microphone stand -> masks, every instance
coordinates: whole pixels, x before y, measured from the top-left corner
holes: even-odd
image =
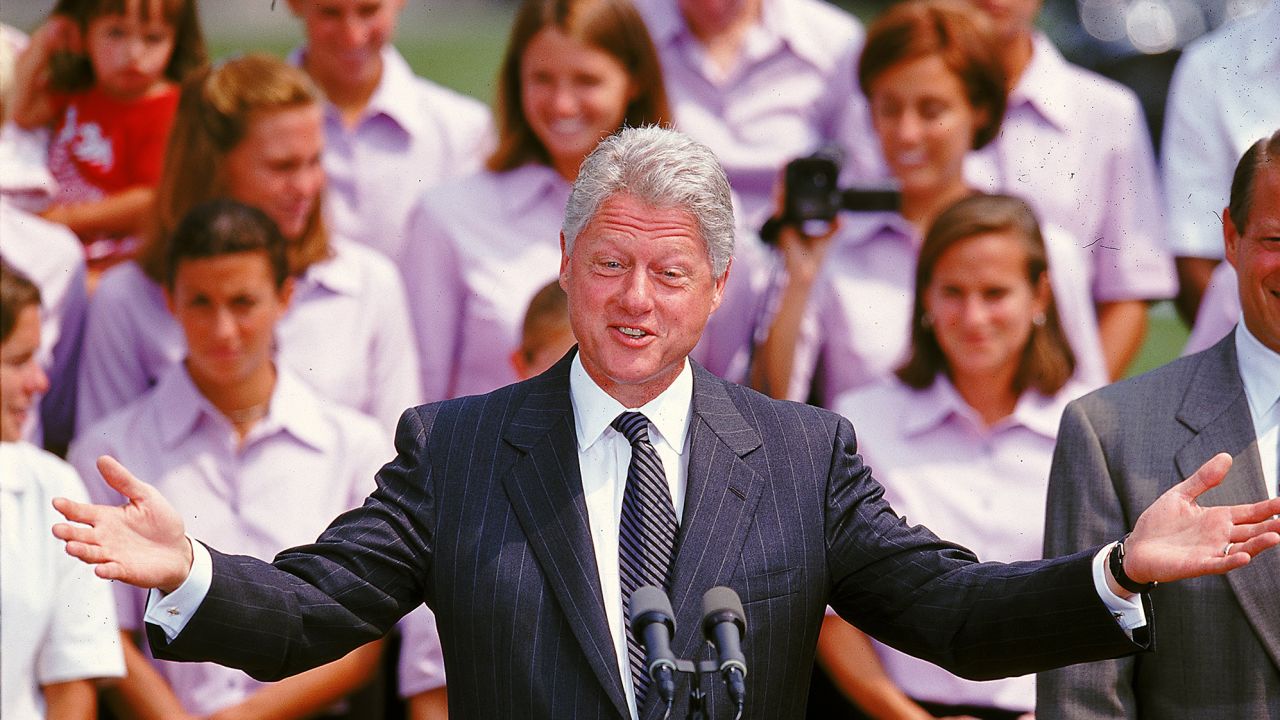
[[[687,720],[705,720],[709,717],[707,706],[707,695],[702,686],[702,675],[708,673],[719,673],[720,667],[715,659],[698,661],[678,659],[676,663],[677,672],[688,674],[691,682],[688,707]],[[712,647],[710,641],[702,645],[703,650]]]

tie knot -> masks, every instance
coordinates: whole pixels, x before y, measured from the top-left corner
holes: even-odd
[[[641,412],[624,412],[617,416],[611,424],[613,428],[625,436],[632,445],[642,441],[649,442],[648,429],[648,418]]]

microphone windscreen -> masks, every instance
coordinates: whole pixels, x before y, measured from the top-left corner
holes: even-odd
[[[674,613],[669,599],[663,590],[655,586],[643,586],[636,589],[629,600],[629,618],[633,628],[637,620],[651,613],[658,613],[668,622],[674,623]]]
[[[709,621],[713,618],[723,619],[726,614],[745,631],[745,614],[739,597],[735,591],[730,588],[722,586],[710,588],[703,596],[703,612],[704,622]]]

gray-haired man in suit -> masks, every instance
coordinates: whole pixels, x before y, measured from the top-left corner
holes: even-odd
[[[1064,413],[1049,486],[1045,549],[1047,557],[1070,552],[1125,533],[1144,509],[1189,471],[1220,451],[1232,453],[1235,462],[1223,482],[1200,497],[1203,506],[1245,503],[1276,497],[1280,427],[1280,130],[1253,145],[1238,163],[1223,220],[1226,257],[1238,273],[1243,322],[1215,346],[1134,379],[1109,386],[1070,405]],[[1158,613],[1160,629],[1157,652],[1048,672],[1039,676],[1037,717],[1041,720],[1107,718],[1248,718],[1252,720],[1280,720],[1280,556],[1272,554],[1226,577],[1203,577],[1153,589],[1150,595]]]
[[[723,293],[734,242],[729,184],[710,150],[671,130],[641,127],[606,139],[583,164],[565,211],[561,273],[578,348],[541,376],[491,393],[410,409],[402,418],[396,439],[397,457],[378,473],[378,488],[363,507],[339,517],[315,544],[283,552],[272,564],[218,553],[189,540],[165,500],[110,459],[99,463],[108,481],[132,501],[121,509],[56,503],[68,518],[90,526],[56,525],[71,554],[99,565],[99,575],[159,589],[150,604],[148,633],[155,653],[172,659],[213,660],[273,679],[325,662],[387,631],[398,618],[425,600],[437,615],[449,681],[450,715],[456,718],[655,718],[663,715],[657,692],[646,692],[625,625],[626,583],[644,566],[670,594],[677,624],[674,650],[686,659],[702,652],[700,596],[712,586],[730,585],[746,605],[747,710],[752,717],[800,717],[820,627],[826,604],[872,635],[971,677],[990,677],[1119,655],[1139,649],[1108,609],[1138,615],[1125,628],[1146,622],[1117,581],[1163,581],[1234,569],[1280,541],[1280,501],[1235,508],[1200,509],[1194,499],[1227,472],[1227,456],[1212,459],[1142,516],[1117,575],[1108,569],[1106,548],[1092,548],[1060,560],[990,565],[894,515],[858,454],[849,422],[818,408],[772,400],[714,377],[686,358]],[[712,692],[710,717],[730,718],[736,709]],[[674,712],[683,716],[690,683],[681,677]]]

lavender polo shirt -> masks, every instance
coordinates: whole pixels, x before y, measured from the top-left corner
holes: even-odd
[[[845,217],[841,231],[830,247],[807,304],[795,353],[788,398],[803,402],[815,391],[822,406],[830,408],[838,396],[886,376],[905,361],[909,349],[910,327],[919,239],[914,228],[900,216],[889,212]],[[1049,226],[1043,229],[1049,261],[1049,271],[1061,322],[1077,359],[1077,378],[1087,386],[1098,386],[1106,381],[1106,369],[1091,291],[1095,268],[1091,254],[1063,232]]]
[[[295,283],[291,305],[276,329],[279,358],[322,396],[375,417],[390,434],[404,409],[421,402],[417,359],[401,280],[391,262],[364,246],[334,238],[331,242],[332,257],[309,267]],[[186,354],[186,341],[180,326],[167,309],[161,287],[146,277],[136,262],[118,265],[103,275],[88,314],[80,371],[77,428],[81,430],[141,395]]]
[[[747,33],[736,67],[723,76],[708,58],[702,45],[688,28],[674,0],[640,0],[635,4],[642,12],[661,57],[665,82],[678,128],[712,149],[728,174],[733,189],[743,200],[745,226],[757,229],[772,212],[775,187],[786,162],[830,143],[839,146],[845,154],[846,178],[881,177],[883,165],[864,100],[855,83],[856,62],[863,42],[863,29],[854,17],[820,0],[763,0],[761,21]]]
[[[373,479],[392,445],[387,434],[374,419],[322,399],[286,368],[280,368],[268,413],[240,443],[230,422],[200,394],[181,365],[169,366],[156,386],[143,397],[86,430],[74,444],[68,458],[84,480],[96,502],[117,505],[124,500],[102,481],[94,465],[97,456],[108,453],[160,490],[182,516],[190,534],[226,552],[251,555],[268,561],[285,548],[314,541],[337,515],[360,505],[375,486]],[[153,662],[188,712],[202,717],[241,701],[264,686],[241,672],[209,663]],[[147,591],[114,582],[120,626],[133,631],[142,627]]]
[[[399,52],[389,45],[382,49],[383,75],[364,112],[353,128],[344,127],[338,110],[327,102],[324,108],[325,148],[323,159],[327,180],[326,217],[337,235],[365,244],[398,261],[414,237],[408,221],[422,192],[442,182],[476,172],[495,141],[492,120],[487,105],[417,76]],[[306,49],[301,47],[291,55],[291,62],[300,65]]]
[[[1100,302],[1171,297],[1177,290],[1176,274],[1165,241],[1160,188],[1151,144],[1138,100],[1132,92],[1107,79],[1068,63],[1045,37],[1036,36],[1032,60],[1009,97],[1009,104],[998,137],[989,145],[967,157],[966,174],[977,188],[1021,196],[1033,205],[1042,223],[1057,225],[1102,256],[1095,265],[1093,297]]]
[[[942,375],[928,389],[914,390],[893,379],[839,397],[833,408],[851,421],[858,430],[859,450],[885,489],[885,496],[896,512],[912,524],[923,524],[941,536],[970,548],[983,560],[1006,562],[1041,558],[1047,482],[1059,419],[1067,402],[1084,392],[1084,387],[1070,383],[1051,399],[1031,390],[1023,394],[1011,415],[988,428]],[[971,704],[1024,712],[1035,710],[1034,675],[984,682],[967,681],[931,664],[874,642],[875,649],[891,679],[913,698],[949,704]]]

